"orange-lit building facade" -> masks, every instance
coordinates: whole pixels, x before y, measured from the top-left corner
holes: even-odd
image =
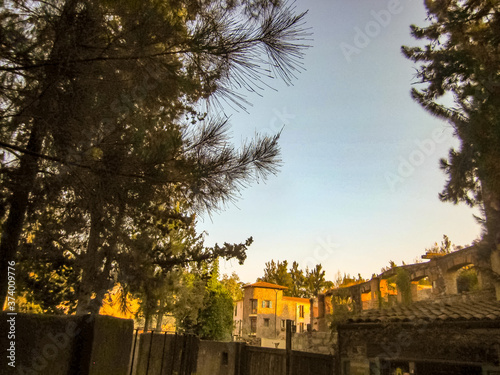
[[[234,328],[233,335],[237,337],[246,338],[255,337],[273,339],[285,339],[285,334],[286,320],[290,320],[294,321],[297,332],[305,332],[310,322],[310,299],[283,296],[283,291],[287,289],[286,287],[265,282],[258,282],[243,287],[244,291],[243,299],[239,301],[235,304],[234,317]]]

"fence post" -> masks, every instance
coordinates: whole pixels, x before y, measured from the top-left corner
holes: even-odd
[[[292,325],[293,321],[287,319],[286,322],[286,375],[291,375],[292,373]]]
[[[245,370],[247,365],[246,360],[245,352],[246,348],[246,343],[236,342],[235,345],[235,368],[234,375],[246,375]]]
[[[132,355],[131,363],[130,368],[130,374],[128,375],[132,375],[134,363],[136,348],[137,341],[139,329],[134,330],[136,331],[135,336],[133,348]]]
[[[178,336],[177,332],[176,332],[171,344],[171,350],[172,354],[171,355],[172,360],[170,368],[169,375],[173,375],[175,371],[175,368],[174,368],[176,364],[177,352]]]
[[[179,375],[189,375],[191,374],[187,374],[187,352],[187,343],[188,335],[182,335],[184,336],[180,336],[182,340],[182,349],[180,363],[180,368]]]
[[[162,353],[162,358],[161,362],[160,375],[163,375],[163,368],[164,364],[165,352],[166,338],[167,332],[164,332],[164,339]]]
[[[150,343],[148,356],[147,363],[146,371],[146,375],[148,375],[149,371],[150,362],[152,347],[153,344],[154,330],[151,330],[151,338]]]

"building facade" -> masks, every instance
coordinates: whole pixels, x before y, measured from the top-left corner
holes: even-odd
[[[287,289],[286,287],[265,282],[257,282],[257,283],[245,285],[243,299],[236,303],[234,311],[234,327],[233,336],[245,339],[253,338],[274,339],[284,340],[285,336],[286,320],[292,320],[295,324],[297,332],[303,332],[307,331],[310,320],[310,299],[283,296],[283,292]]]

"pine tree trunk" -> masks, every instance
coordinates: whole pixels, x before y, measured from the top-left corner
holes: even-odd
[[[487,240],[490,244],[496,248],[500,243],[500,198],[498,194],[488,188],[485,183],[482,183],[482,196],[486,218]]]
[[[81,294],[78,295],[77,314],[98,314],[102,306],[102,302],[107,292],[113,288],[114,283],[110,278],[110,273],[117,243],[117,233],[122,223],[124,212],[124,205],[123,201],[115,218],[115,223],[112,230],[113,235],[108,244],[99,252],[101,244],[99,238],[102,228],[100,221],[102,213],[99,211],[97,202],[95,203],[91,212],[91,232],[89,236],[89,240],[87,252],[84,256],[82,271],[83,275],[80,286]],[[103,270],[99,271],[102,264]],[[91,297],[95,292],[95,298]]]
[[[151,315],[147,310],[145,313],[145,314],[144,332],[147,332],[149,328],[150,325]]]
[[[28,205],[28,200],[34,184],[38,168],[38,157],[26,153],[21,156],[19,169],[13,178],[15,188],[8,201],[9,213],[6,221],[2,228],[2,233],[0,247],[0,299],[2,307],[8,289],[8,262],[16,260],[16,256],[18,245],[20,239]],[[35,121],[26,149],[32,153],[39,154],[41,150],[43,141],[43,137],[39,121]]]
[[[100,218],[96,207],[91,208],[91,225],[86,253],[83,255],[82,270],[82,278],[77,296],[78,302],[76,312],[77,315],[92,313],[91,304],[91,299],[93,291],[95,287],[94,285],[97,277],[97,270],[99,262],[98,258],[99,240],[101,229]]]
[[[160,298],[158,311],[156,325],[156,330],[157,332],[161,332],[162,330],[162,324],[164,312],[164,298],[163,296]]]
[[[40,85],[42,89],[36,103],[31,103],[21,111],[26,118],[33,117],[33,126],[26,148],[27,152],[21,156],[18,170],[12,176],[14,190],[8,201],[9,212],[5,223],[2,228],[2,233],[0,247],[0,301],[2,305],[7,294],[8,284],[7,274],[8,266],[7,262],[15,260],[28,206],[28,200],[38,173],[38,156],[42,151],[43,142],[47,134],[47,125],[57,129],[57,122],[64,123],[65,120],[58,117],[58,106],[56,85],[60,77],[57,67],[48,63],[41,78],[45,82]],[[74,21],[72,12],[79,0],[67,0],[63,6],[49,62],[53,61],[57,62],[65,53],[64,42],[67,36],[67,31]]]

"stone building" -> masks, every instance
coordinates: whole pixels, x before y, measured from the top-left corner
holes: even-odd
[[[451,303],[469,301],[488,301],[500,299],[500,279],[491,276],[492,273],[500,274],[500,250],[494,251],[489,258],[484,256],[478,247],[473,246],[447,254],[440,254],[434,257],[422,257],[431,260],[427,262],[405,265],[387,270],[365,282],[341,288],[329,290],[313,299],[311,303],[311,322],[313,331],[328,331],[328,317],[333,313],[332,298],[339,297],[349,301],[358,312],[367,310],[384,308],[404,301],[404,293],[398,288],[395,281],[398,272],[404,272],[407,276],[409,284],[406,292],[408,299],[414,302],[426,301],[433,302]],[[460,275],[466,269],[473,270],[477,273],[477,284],[475,290],[464,290],[458,281]]]
[[[489,254],[474,246],[447,254],[433,254],[426,263],[417,263],[389,269],[368,281],[328,291],[311,300],[311,318],[313,330],[327,332],[329,319],[334,317],[337,304],[345,304],[353,314],[345,323],[337,325],[337,339],[335,345],[338,367],[335,373],[341,375],[500,375],[500,277],[500,248]]]
[[[342,375],[481,375],[500,375],[500,301],[483,301],[474,303],[439,303],[419,302],[406,306],[396,306],[388,309],[364,311],[338,327],[338,368],[336,373]]]
[[[285,337],[286,320],[293,320],[295,324],[297,332],[305,332],[310,322],[310,299],[283,296],[283,291],[287,289],[286,287],[265,282],[257,282],[243,286],[244,295],[242,300],[236,303],[234,311],[234,329],[233,336],[245,339],[258,338],[283,340]]]

